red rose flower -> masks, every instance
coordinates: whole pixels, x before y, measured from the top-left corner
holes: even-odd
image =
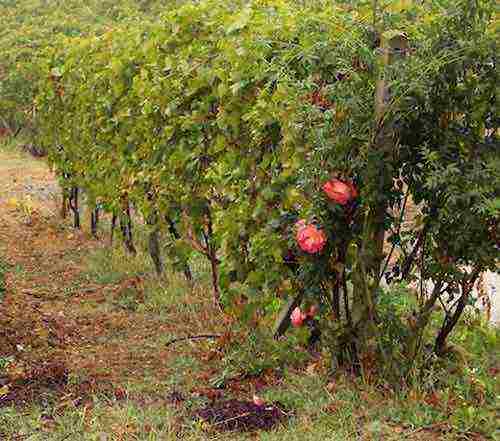
[[[307,313],[306,312],[307,317],[312,318],[318,313],[319,309],[317,305],[311,305],[309,309]]]
[[[338,179],[332,179],[324,184],[322,188],[324,192],[325,192],[329,199],[341,205],[345,205],[349,202],[357,197],[358,193],[356,187],[350,182],[345,182]]]
[[[303,313],[299,307],[296,307],[293,311],[290,316],[291,322],[294,327],[298,327],[302,326],[303,323],[307,316],[305,313]]]
[[[256,406],[261,407],[265,405],[265,401],[261,398],[256,395],[254,395],[253,398],[253,402]]]
[[[326,243],[327,239],[325,234],[323,230],[319,229],[314,225],[306,225],[304,221],[299,221],[297,224],[298,228],[297,230],[296,239],[300,249],[308,253],[313,254],[320,252],[324,247]]]

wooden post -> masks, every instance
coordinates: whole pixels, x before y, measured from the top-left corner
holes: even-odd
[[[379,71],[375,86],[374,107],[374,130],[368,155],[369,161],[366,170],[366,180],[370,185],[372,202],[365,213],[362,243],[358,249],[352,277],[354,293],[354,299],[353,320],[356,324],[358,358],[362,360],[361,353],[372,354],[380,350],[383,362],[387,362],[387,355],[380,340],[380,333],[377,324],[376,298],[381,269],[384,259],[385,222],[386,214],[388,208],[386,195],[392,190],[395,171],[390,166],[394,161],[396,141],[395,135],[389,113],[390,95],[389,85],[386,76],[394,54],[398,52],[405,53],[406,38],[403,34],[379,31]]]
[[[120,216],[120,225],[124,242],[125,248],[127,252],[133,255],[137,254],[136,248],[135,248],[133,240],[132,221],[130,211],[130,206],[127,199],[125,206]]]
[[[78,203],[79,191],[78,187],[72,187],[71,189],[69,201],[69,206],[74,216],[74,228],[80,229],[81,226],[80,221],[79,205]]]
[[[175,240],[179,240],[181,237],[176,227],[175,223],[169,216],[165,216],[165,220],[168,226],[168,229],[171,235]],[[192,282],[193,278],[192,273],[191,271],[188,263],[187,262],[184,266],[184,274],[186,278],[189,282]]]
[[[99,208],[97,205],[91,212],[91,233],[94,238],[97,238],[97,232],[99,220]]]
[[[389,64],[389,45],[383,34],[380,38],[380,63],[382,72],[376,82],[375,99],[375,134],[373,142],[373,148],[381,151],[384,157],[392,148],[390,128],[385,120],[388,98],[388,93],[386,81],[384,77],[384,70]],[[384,221],[387,208],[385,202],[377,204],[374,210],[370,221],[370,225],[374,247],[371,265],[374,274],[378,274],[383,257],[383,248],[385,236]],[[382,193],[387,184],[387,172],[382,158],[377,175],[379,179],[378,190]]]
[[[153,229],[149,232],[148,239],[148,249],[150,256],[153,261],[157,275],[159,276],[163,274],[164,267],[161,255],[161,250],[159,238],[160,232],[158,222],[158,215],[155,210],[149,217],[147,223]]]
[[[385,236],[385,229],[384,225],[387,208],[387,204],[383,197],[392,187],[394,171],[385,165],[393,161],[395,153],[396,139],[392,124],[388,119],[388,107],[390,100],[390,92],[385,75],[386,69],[393,61],[396,56],[405,54],[407,49],[407,40],[405,35],[401,33],[388,37],[381,32],[380,39],[380,73],[376,82],[375,97],[375,128],[372,145],[374,156],[379,158],[375,175],[378,179],[377,192],[381,197],[381,202],[374,206],[369,221],[370,237],[373,247],[367,269],[375,278],[379,275],[383,258],[383,252]]]
[[[113,245],[114,233],[116,227],[117,217],[117,216],[115,212],[113,212],[112,217],[110,229],[110,246],[112,246]]]

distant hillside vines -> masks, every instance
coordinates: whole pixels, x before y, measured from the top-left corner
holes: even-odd
[[[159,10],[175,6],[176,1],[120,0],[0,0],[0,127],[15,133],[20,129],[33,130],[36,111],[33,100],[36,93],[39,76],[39,61],[44,49],[57,44],[61,37],[67,38],[102,34],[120,25],[126,26],[134,22],[146,22],[157,15]]]

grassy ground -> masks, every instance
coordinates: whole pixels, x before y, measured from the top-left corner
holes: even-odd
[[[194,283],[190,286],[180,274],[169,272],[162,280],[152,274],[148,255],[142,252],[133,258],[125,254],[119,243],[109,248],[103,228],[100,241],[89,236],[86,219],[82,232],[71,229],[69,221],[59,220],[57,186],[45,163],[17,152],[12,144],[0,140],[0,440],[230,440],[469,440],[500,439],[496,419],[498,391],[498,332],[481,325],[471,332],[475,317],[467,320],[454,340],[464,348],[464,357],[451,365],[428,372],[421,385],[401,392],[355,379],[342,372],[329,372],[324,359],[308,352],[300,345],[300,336],[292,332],[285,340],[273,343],[265,329],[244,330],[213,306],[204,261],[193,262]],[[230,399],[250,401],[255,393],[267,403],[279,402],[286,413],[281,423],[271,431],[223,433],[219,427],[192,418],[198,408]],[[206,333],[223,337],[170,342],[173,338]],[[139,249],[143,239],[138,231]]]

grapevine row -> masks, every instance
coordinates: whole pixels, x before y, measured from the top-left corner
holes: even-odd
[[[470,12],[461,1],[450,2],[450,10],[414,5],[411,14],[400,6],[380,12],[361,2],[354,10],[351,4],[262,0],[249,3],[203,0],[166,13],[157,22],[115,29],[99,37],[74,39],[46,54],[47,77],[37,101],[44,143],[74,211],[78,190],[83,188],[92,207],[113,213],[113,224],[119,220],[128,251],[134,252],[130,212],[131,206],[142,216],[150,231],[149,248],[158,273],[163,269],[158,236],[162,229],[170,232],[174,241],[172,253],[189,278],[188,258],[195,252],[203,254],[210,263],[215,301],[230,309],[236,298],[246,301],[248,315],[262,308],[274,312],[279,304],[275,298],[293,297],[292,309],[304,301],[320,304],[320,315],[335,320],[341,330],[338,344],[352,349],[351,339],[377,332],[377,305],[382,274],[390,258],[384,255],[383,242],[392,228],[392,243],[402,249],[405,278],[421,252],[420,275],[442,287],[450,284],[459,264],[471,264],[480,269],[495,266],[493,230],[498,227],[498,208],[491,204],[498,181],[498,161],[485,136],[497,131],[485,127],[485,121],[495,121],[495,43],[488,13],[491,2],[477,2],[477,9]],[[404,212],[409,195],[424,206],[424,229],[403,236],[395,212],[398,208]],[[313,319],[299,310],[291,317],[296,325]],[[469,226],[474,224],[474,244],[487,252],[477,253],[470,246]],[[424,305],[418,324],[425,328],[429,311]],[[443,263],[443,244],[448,248],[444,254],[455,263],[455,270]],[[434,304],[442,293],[431,292],[428,300]],[[464,210],[463,226],[453,211]],[[461,278],[472,283],[477,270]],[[448,234],[459,232],[451,246]],[[93,211],[93,230],[99,211]]]

